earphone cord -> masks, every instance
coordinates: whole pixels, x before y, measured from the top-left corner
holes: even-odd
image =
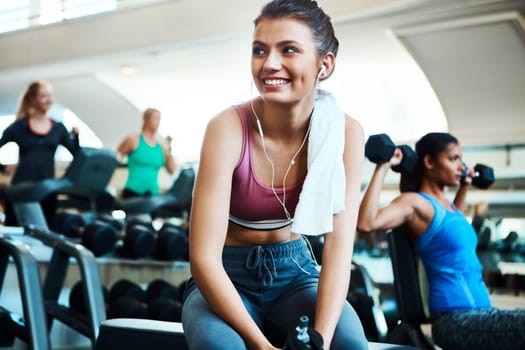
[[[307,130],[300,146],[293,156],[284,175],[283,180],[283,199],[281,199],[276,192],[274,184],[275,178],[275,167],[273,162],[269,156],[266,149],[263,131],[261,123],[259,117],[255,111],[253,103],[253,99],[251,99],[251,108],[256,120],[260,136],[261,136],[261,142],[264,154],[268,162],[270,163],[272,171],[271,188],[274,195],[279,202],[283,208],[286,216],[289,221],[291,218],[291,216],[285,205],[286,201],[286,181],[288,174],[291,169],[292,165],[295,163],[295,159],[302,149],[310,132],[311,124],[311,118]]]

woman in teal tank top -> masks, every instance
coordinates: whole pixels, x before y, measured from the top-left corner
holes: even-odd
[[[459,208],[466,207],[466,196],[474,171],[467,168],[467,178],[462,177],[464,166],[458,139],[447,133],[429,133],[416,142],[417,163],[413,172],[401,174],[401,194],[384,207],[379,208],[379,198],[386,174],[391,167],[400,164],[403,156],[400,150],[396,149],[390,161],[377,164],[360,206],[357,228],[363,232],[386,231],[404,224],[424,264],[429,283],[429,305],[432,316],[432,340],[445,350],[462,349],[525,349],[525,310],[503,310],[492,307],[487,290],[482,278],[482,268],[476,254],[477,235]],[[445,187],[458,187],[453,204],[445,197]]]
[[[158,130],[160,123],[160,110],[149,108],[143,112],[143,124],[141,133],[128,135],[121,143],[118,148],[118,153],[122,156],[127,157],[128,176],[120,197],[125,198],[137,196],[151,195],[155,195],[159,193],[158,173],[163,166],[171,176],[176,168],[175,161],[170,149],[171,138],[163,139],[158,137]]]

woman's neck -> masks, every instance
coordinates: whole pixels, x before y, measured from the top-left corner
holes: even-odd
[[[142,134],[148,144],[152,145],[156,144],[156,141],[157,133],[151,130],[147,129],[143,129],[142,132]]]
[[[49,118],[46,112],[42,111],[35,111],[29,115],[29,118],[35,121],[40,121],[49,119]]]
[[[45,114],[38,113],[34,113],[29,116],[28,120],[29,126],[34,133],[43,135],[48,133],[52,126],[51,119]]]
[[[420,191],[430,195],[440,200],[445,200],[446,198],[444,188],[445,187],[434,182],[431,182],[423,180],[420,187]]]
[[[279,135],[288,137],[294,135],[300,134],[302,135],[307,128],[314,107],[313,103],[304,103],[292,105],[287,105],[266,103],[261,100],[256,100],[255,111],[268,137],[273,137]]]

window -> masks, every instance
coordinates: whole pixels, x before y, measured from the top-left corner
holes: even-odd
[[[158,2],[164,0],[2,0],[0,3],[0,34],[18,30],[26,29],[32,26],[49,24],[82,17],[116,10],[126,8],[141,6]]]
[[[4,1],[0,2],[0,33],[23,29],[28,27],[29,23],[29,6],[30,0],[19,0],[17,1]]]

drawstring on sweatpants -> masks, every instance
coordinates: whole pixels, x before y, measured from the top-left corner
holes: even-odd
[[[276,268],[275,264],[274,257],[271,251],[260,246],[253,246],[250,250],[246,258],[245,263],[245,268],[250,271],[256,271],[256,275],[259,280],[262,281],[264,287],[268,288],[272,286],[273,282],[273,279],[276,275]]]

